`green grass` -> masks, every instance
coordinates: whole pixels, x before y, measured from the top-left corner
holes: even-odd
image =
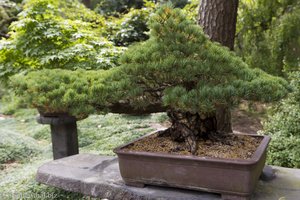
[[[55,199],[59,200],[64,199],[89,199],[80,194],[64,191],[57,188],[51,187],[45,185],[39,184],[35,181],[35,175],[39,166],[52,159],[52,155],[50,139],[50,127],[47,125],[41,125],[36,122],[37,111],[30,109],[21,109],[16,111],[13,117],[0,120],[0,199],[37,199],[38,194],[41,198],[39,199],[48,199],[42,196],[48,195],[51,199]],[[130,116],[113,114],[101,115],[93,115],[84,120],[78,122],[78,132],[80,152],[108,155],[114,155],[112,151],[117,146],[141,136],[154,130],[150,124],[162,122],[166,119],[166,115],[162,113],[144,116]],[[14,193],[24,195],[30,198],[24,198],[13,196]],[[1,104],[0,106],[0,114],[1,112]]]
[[[0,129],[0,165],[9,162],[29,162],[32,157],[36,157],[37,156],[41,153],[39,145],[36,142],[33,138],[26,136],[23,135],[13,131],[6,130],[2,130]]]
[[[154,129],[150,127],[150,123],[157,122],[157,115],[152,115],[140,117],[127,116],[125,115],[108,114],[106,115],[94,115],[78,123],[79,139],[79,144],[82,152],[93,152],[101,154],[109,155],[113,155],[112,149],[120,145],[128,142],[136,138],[141,136],[154,130]]]
[[[59,200],[66,199],[84,199],[82,195],[77,193],[67,192],[57,188],[51,187],[41,184],[37,183],[35,180],[35,174],[39,166],[46,162],[52,159],[39,158],[34,161],[24,164],[17,167],[13,167],[0,171],[0,194],[5,197],[0,198],[4,200],[6,199],[23,199],[19,197],[17,198],[12,198],[16,195],[23,195],[31,198],[26,199],[55,199]],[[45,194],[52,198],[44,198]]]

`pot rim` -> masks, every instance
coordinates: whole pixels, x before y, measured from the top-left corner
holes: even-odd
[[[193,160],[194,161],[207,161],[217,163],[224,163],[240,165],[253,165],[257,163],[260,159],[263,154],[266,150],[271,139],[270,136],[265,135],[241,134],[237,134],[233,133],[231,134],[238,135],[245,135],[253,137],[258,137],[263,138],[260,144],[255,151],[250,159],[234,159],[218,158],[206,157],[202,157],[191,155],[180,155],[165,153],[150,152],[138,151],[124,151],[123,148],[134,143],[135,142],[145,138],[158,132],[160,130],[156,131],[150,133],[143,136],[132,141],[117,147],[113,150],[113,152],[119,155],[140,156],[147,157],[171,159]]]

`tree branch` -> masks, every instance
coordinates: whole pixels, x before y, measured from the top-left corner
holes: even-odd
[[[109,112],[114,113],[122,114],[137,115],[144,115],[154,113],[162,112],[166,112],[166,111],[168,108],[159,103],[152,104],[147,106],[143,108],[139,108],[137,109],[128,103],[116,103],[111,105],[103,107],[104,106],[96,106],[95,105],[96,109],[101,110],[107,109]]]

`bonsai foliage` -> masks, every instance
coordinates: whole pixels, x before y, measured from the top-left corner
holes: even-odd
[[[260,100],[267,102],[280,99],[286,92],[286,83],[283,79],[271,76],[258,69],[251,69],[238,57],[226,48],[210,41],[203,33],[200,27],[185,18],[179,9],[173,9],[169,6],[163,6],[151,20],[151,34],[149,40],[131,47],[127,51],[121,58],[120,78],[127,78],[131,84],[135,84],[135,95],[126,97],[134,105],[143,103],[144,107],[157,101],[161,101],[163,105],[174,110],[180,110],[185,112],[209,114],[214,113],[216,105],[226,105],[231,106],[237,103],[242,99],[251,100],[255,101]]]
[[[91,71],[79,70],[73,71],[58,69],[45,69],[38,71],[32,72],[25,76],[23,75],[16,75],[13,80],[12,84],[15,86],[16,90],[15,89],[16,94],[22,94],[23,101],[30,102],[31,106],[37,108],[40,113],[53,114],[60,114],[64,113],[74,116],[78,119],[83,119],[95,111],[92,105],[92,96],[97,96],[93,92],[97,86],[102,87],[99,84],[105,75],[105,70]]]
[[[106,69],[110,67],[116,66],[118,57],[122,51],[122,48],[114,47],[112,43],[108,41],[104,38],[99,36],[104,25],[104,19],[86,8],[77,1],[63,1],[53,0],[49,1],[43,0],[30,0],[25,3],[24,9],[19,15],[19,20],[15,22],[10,26],[11,32],[11,37],[6,40],[1,40],[0,45],[0,77],[4,78],[22,71],[27,71],[45,68],[60,68],[74,70],[81,68],[86,69]]]
[[[69,86],[72,82],[76,85],[82,82],[87,85],[82,93],[90,95],[89,100],[76,103],[77,99],[73,100],[75,107],[86,105],[83,107],[91,106],[100,111],[105,110],[121,113],[148,113],[162,111],[167,111],[172,123],[171,127],[163,133],[171,136],[174,140],[185,141],[190,148],[191,152],[195,153],[197,149],[197,141],[199,137],[210,137],[216,135],[217,131],[216,122],[216,106],[233,106],[243,99],[268,102],[277,100],[283,97],[287,91],[287,83],[283,79],[271,76],[258,69],[252,69],[233,53],[226,48],[210,41],[199,26],[187,19],[180,9],[174,9],[169,5],[163,5],[150,20],[150,40],[131,46],[120,59],[121,66],[107,70],[94,80],[99,75],[94,75],[93,72],[65,72],[66,76],[82,76],[79,81],[75,80],[66,82],[65,86],[55,98],[59,99],[64,97],[68,88],[73,89],[74,85]],[[49,77],[48,81],[38,77],[49,76],[47,70],[28,75],[33,77],[22,79],[15,78],[21,84],[17,84],[19,94],[29,97],[28,101],[34,106],[52,111],[47,103],[51,102],[53,98],[47,94],[52,94],[52,89],[34,89],[36,85],[42,83],[50,87],[53,81]],[[57,76],[57,84],[53,89],[60,87],[58,83],[65,83],[63,76]],[[72,110],[72,101],[65,111]],[[40,96],[31,94],[39,94],[41,90],[44,93]],[[37,100],[45,96],[46,100],[42,101]]]
[[[293,92],[289,94],[287,98],[281,101],[279,105],[275,110],[275,111],[264,125],[264,129],[263,133],[271,136],[272,138],[271,142],[269,146],[268,157],[268,163],[274,165],[289,167],[300,168],[300,154],[299,150],[300,146],[300,86],[300,72],[294,72],[291,76],[291,85],[293,89]]]
[[[16,95],[22,98],[22,102],[26,103],[29,106],[38,109],[41,114],[68,114],[75,117],[79,120],[84,118],[93,113],[97,112],[108,112],[110,106],[121,98],[128,87],[127,83],[121,80],[117,82],[113,82],[112,77],[117,73],[116,69],[104,70],[86,70],[80,69],[75,71],[60,69],[44,69],[31,72],[25,75],[23,74],[19,74],[14,76],[10,79]]]
[[[270,102],[279,99],[285,95],[287,84],[283,79],[271,76],[258,69],[251,69],[242,60],[227,49],[217,44],[210,41],[203,33],[201,28],[187,19],[179,9],[171,9],[173,8],[165,4],[153,17],[150,23],[150,39],[143,43],[130,47],[121,59],[120,75],[119,80],[126,78],[131,86],[130,92],[123,100],[134,106],[146,109],[151,105],[160,104],[166,108],[173,124],[168,132],[172,135],[174,139],[180,140],[184,139],[191,147],[192,152],[196,151],[196,142],[198,137],[203,137],[211,135],[216,132],[216,123],[215,108],[218,106],[232,106],[238,103],[241,99],[249,100]]]

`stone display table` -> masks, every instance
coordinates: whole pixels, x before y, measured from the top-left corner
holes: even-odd
[[[66,190],[86,194],[84,195],[103,198],[111,200],[125,200],[129,199],[138,200],[215,200],[220,200],[221,196],[217,194],[163,187],[147,186],[144,188],[138,188],[126,186],[121,177],[119,170],[118,161],[116,157],[108,156],[103,156],[88,154],[80,154],[48,162],[40,167],[37,173],[36,180],[41,183],[48,185],[57,187]],[[300,170],[296,169],[283,168],[279,167],[273,167],[275,170],[276,178],[270,181],[265,182],[260,180],[252,199],[255,200],[271,200],[278,199],[295,200],[300,199]]]

